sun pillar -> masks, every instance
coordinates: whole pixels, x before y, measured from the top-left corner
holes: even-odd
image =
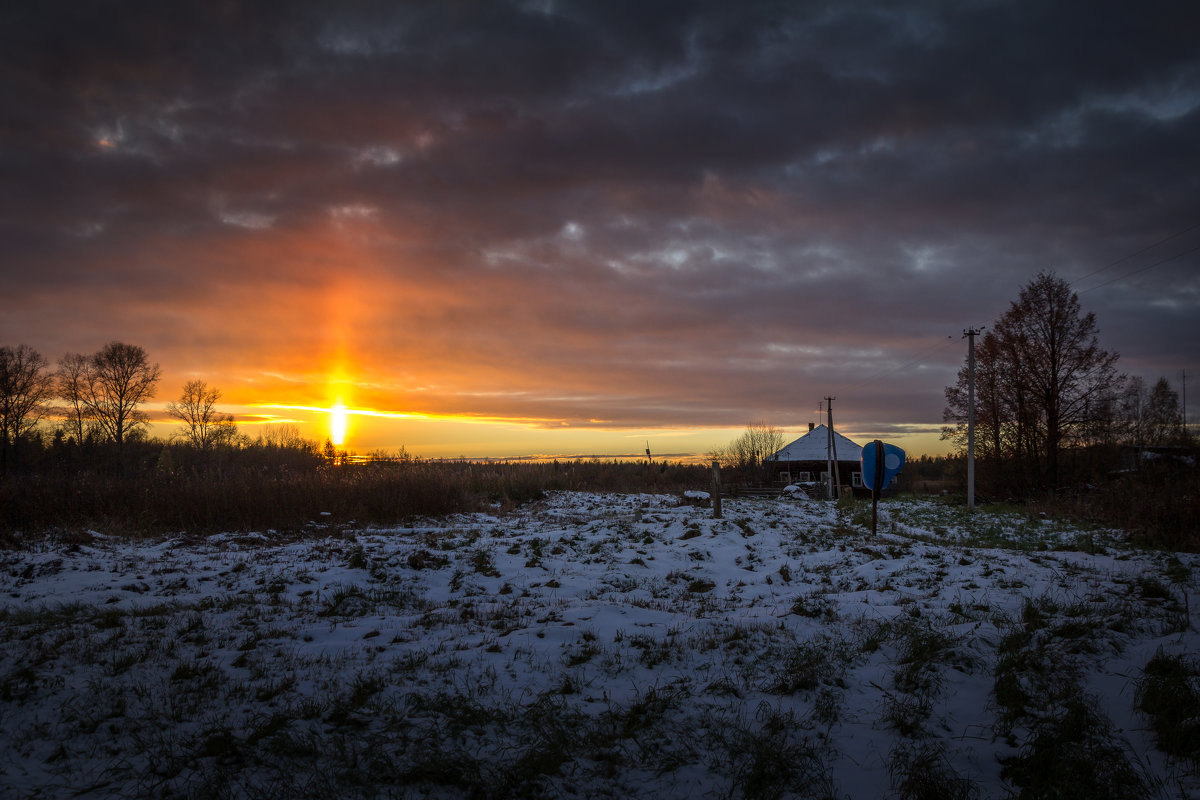
[[[347,412],[344,403],[340,397],[330,411],[330,440],[336,446],[340,447],[344,445],[346,440],[347,424]]]

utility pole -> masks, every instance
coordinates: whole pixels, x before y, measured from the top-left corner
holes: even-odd
[[[1187,411],[1186,376],[1186,370],[1181,370],[1182,394],[1182,400],[1181,417],[1183,438],[1185,444],[1188,436]]]
[[[832,436],[830,427],[826,424],[827,430],[827,441],[826,446],[827,464],[826,481],[827,479],[828,498],[833,499],[833,485]],[[824,412],[824,399],[819,405],[819,413]]]
[[[975,414],[975,370],[974,337],[980,334],[982,329],[969,328],[964,331],[964,336],[968,338],[969,343],[968,372],[968,442],[967,465],[967,501],[968,511],[973,511],[975,506],[974,487],[975,482],[974,467],[974,436]]]
[[[834,484],[836,493],[840,495],[840,466],[837,455],[836,443],[836,439],[832,414],[832,401],[837,398],[827,397],[828,404],[827,406],[833,466]]]

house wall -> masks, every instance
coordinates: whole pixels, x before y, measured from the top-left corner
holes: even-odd
[[[828,461],[779,461],[770,462],[772,481],[777,482],[781,480],[780,474],[786,472],[790,474],[790,482],[799,482],[798,473],[809,472],[813,481],[820,482],[822,474],[828,470]],[[852,477],[860,472],[860,464],[858,460],[853,461],[839,460],[837,463],[842,485],[854,485]]]

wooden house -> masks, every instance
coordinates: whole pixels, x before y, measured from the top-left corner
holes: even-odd
[[[828,486],[828,463],[830,458],[836,455],[838,477],[842,486],[862,487],[860,467],[861,446],[834,430],[832,443],[835,454],[830,452],[831,445],[827,426],[810,424],[808,432],[767,458],[764,462],[770,469],[773,480],[784,485],[795,484],[806,488]]]

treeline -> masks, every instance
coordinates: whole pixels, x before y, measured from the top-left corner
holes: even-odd
[[[42,443],[42,420],[58,419],[52,435],[66,445],[73,446],[81,459],[100,450],[114,455],[117,468],[122,468],[126,442],[144,437],[149,418],[141,406],[153,396],[162,371],[150,362],[143,347],[112,341],[92,355],[70,353],[63,356],[52,372],[46,357],[27,345],[0,347],[0,478],[13,469],[30,468],[20,462]]]
[[[709,476],[704,466],[611,462],[596,460],[541,463],[490,463],[427,461],[412,457],[402,449],[367,463],[353,463],[326,441],[323,446],[302,436],[294,425],[263,425],[253,438],[240,432],[233,417],[216,408],[221,392],[202,381],[190,381],[165,411],[180,424],[168,441],[149,437],[145,405],[155,394],[161,371],[138,346],[113,341],[92,355],[68,354],[52,370],[46,359],[26,345],[0,347],[0,537],[11,538],[88,529],[129,534],[206,533],[217,531],[290,530],[337,525],[395,524],[416,517],[512,506],[556,489],[669,492],[706,485]]]
[[[1194,549],[1200,541],[1200,483],[1196,440],[1187,427],[1180,398],[1164,376],[1148,388],[1142,378],[1125,376],[1116,370],[1118,356],[1100,346],[1095,315],[1082,312],[1077,296],[1065,281],[1043,273],[1022,289],[1018,298],[980,338],[974,353],[974,441],[976,490],[981,499],[1015,500],[1132,530],[1151,543]],[[955,444],[957,484],[964,487],[972,372],[968,361],[959,371],[955,385],[947,387],[944,436]]]
[[[162,371],[141,346],[112,341],[93,354],[67,353],[52,370],[46,358],[28,345],[0,346],[0,476],[96,473],[143,476],[156,472],[218,473],[235,465],[252,471],[313,468],[323,463],[324,455],[292,425],[265,425],[254,439],[239,432],[233,417],[215,408],[221,392],[198,379],[186,383],[178,399],[166,404],[166,413],[181,424],[168,442],[148,437],[149,416],[144,407],[155,396]]]
[[[1021,290],[1019,298],[981,337],[975,349],[974,388],[974,445],[977,485],[984,493],[1022,498],[1079,487],[1118,467],[1115,453],[1122,445],[1141,448],[1189,447],[1193,444],[1178,396],[1164,377],[1148,390],[1141,378],[1130,378],[1116,371],[1117,355],[1100,347],[1095,316],[1081,311],[1078,298],[1065,281],[1043,273]],[[960,454],[967,448],[970,368],[964,364],[954,385],[947,388],[944,437],[953,441]]]

